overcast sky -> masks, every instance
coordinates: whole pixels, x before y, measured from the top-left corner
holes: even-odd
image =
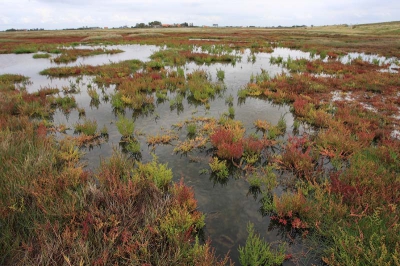
[[[156,20],[166,24],[188,22],[197,26],[217,24],[221,26],[274,26],[313,25],[352,24],[368,23],[400,20],[400,0],[259,0],[163,0],[159,1],[151,0],[28,0],[0,0],[0,30],[5,30],[11,28],[34,28],[57,29],[91,26],[107,27],[132,26],[142,22],[146,23]]]

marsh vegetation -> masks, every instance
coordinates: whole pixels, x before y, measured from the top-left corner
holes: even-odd
[[[143,265],[291,265],[295,264],[362,265],[394,265],[400,261],[399,231],[400,171],[400,91],[398,23],[391,23],[391,30],[381,30],[381,24],[359,26],[354,30],[334,26],[305,29],[151,29],[90,32],[91,36],[76,32],[48,32],[0,33],[7,42],[0,43],[0,54],[34,62],[37,72],[28,76],[31,70],[8,71],[17,69],[12,65],[0,64],[0,265],[75,265],[90,264],[103,265],[120,264]],[[100,64],[73,64],[78,57],[105,56]],[[123,48],[139,44],[137,56],[112,61],[124,55]],[[142,60],[140,50],[153,49],[150,57]]]

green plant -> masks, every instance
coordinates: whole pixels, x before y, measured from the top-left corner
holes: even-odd
[[[50,54],[46,53],[36,53],[38,54],[34,54],[33,57],[35,59],[46,58],[50,58],[51,56]]]
[[[129,138],[134,132],[135,124],[134,126],[134,121],[129,119],[122,115],[118,115],[118,119],[116,123],[117,128],[119,133],[125,138]]]
[[[153,160],[149,163],[144,164],[139,162],[138,161],[138,166],[134,173],[138,176],[135,178],[144,178],[150,180],[152,180],[159,189],[166,189],[170,183],[173,177],[173,175],[172,171],[168,166],[167,164],[163,164],[159,163],[157,158],[154,154],[153,156]]]
[[[106,125],[104,123],[104,125],[100,130],[100,134],[104,136],[108,135],[108,129]]]
[[[197,125],[194,123],[189,123],[189,125],[188,123],[186,127],[188,134],[188,135],[192,136],[196,135],[197,129]]]
[[[158,102],[162,102],[168,99],[167,93],[160,90],[157,90],[156,93],[156,97]]]
[[[225,71],[221,69],[217,69],[217,78],[219,81],[223,81],[225,77]]]
[[[248,94],[246,89],[242,89],[238,90],[238,91],[237,95],[239,99],[245,99],[247,97],[247,93]]]
[[[234,101],[234,97],[230,94],[225,100],[225,103],[229,105],[230,106],[232,106]]]
[[[284,119],[284,115],[282,115],[278,121],[277,125],[278,131],[279,129],[280,134],[284,134],[286,131],[286,126],[287,128],[285,117]]]
[[[300,127],[300,121],[296,119],[295,119],[293,123],[293,131],[298,131]]]
[[[78,107],[77,109],[79,117],[85,116],[86,114],[86,112],[84,108],[82,108]]]
[[[320,51],[319,55],[320,55],[321,60],[325,59],[327,55],[327,52],[325,51]]]
[[[233,106],[229,106],[228,110],[229,116],[229,117],[233,118],[235,115],[235,108]]]
[[[79,133],[82,133],[89,136],[93,136],[97,134],[97,126],[98,128],[97,122],[96,120],[84,119],[83,123],[76,123],[75,126],[75,131]]]
[[[123,110],[125,106],[124,102],[122,101],[122,97],[123,95],[119,92],[117,92],[111,95],[111,104],[113,108],[119,110]]]
[[[247,266],[270,265],[281,265],[285,258],[285,252],[286,248],[285,244],[280,244],[277,251],[271,250],[271,245],[261,239],[259,235],[254,232],[254,225],[250,222],[247,227],[248,235],[246,242],[244,247],[239,246],[239,260],[242,266]]]
[[[93,101],[99,102],[99,99],[100,97],[96,89],[91,87],[89,87],[89,84],[87,90],[89,96],[90,96]]]
[[[14,52],[12,53],[19,54],[34,53],[38,51],[37,47],[31,46],[20,46],[16,48],[12,51]]]
[[[283,60],[283,57],[281,56],[275,57],[271,56],[270,59],[270,64],[282,64]]]
[[[125,147],[126,150],[131,153],[134,154],[140,153],[141,149],[140,148],[140,142],[136,141],[137,140],[133,141],[131,141],[133,140],[129,141],[127,145]]]
[[[379,66],[380,64],[380,60],[376,58],[375,57],[372,61],[373,64]]]
[[[182,101],[183,103],[184,96],[182,94],[178,93],[174,98],[170,98],[169,102],[170,104],[170,108],[174,108],[181,107],[183,106]]]
[[[226,160],[219,160],[218,157],[213,157],[210,162],[209,165],[211,169],[212,172],[220,179],[224,179],[228,178],[229,174],[229,172],[228,168],[226,164]]]
[[[70,110],[77,107],[76,101],[74,97],[73,96],[69,96],[61,97],[59,96],[54,99],[55,106],[56,105],[65,112],[70,112]]]

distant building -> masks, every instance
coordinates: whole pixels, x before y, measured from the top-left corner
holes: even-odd
[[[218,27],[218,24],[213,24],[213,27]]]

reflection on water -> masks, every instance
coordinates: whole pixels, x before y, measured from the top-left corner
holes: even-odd
[[[206,226],[204,232],[206,238],[210,237],[217,253],[221,255],[229,252],[233,260],[237,262],[238,253],[237,249],[239,245],[243,245],[247,237],[246,227],[249,221],[255,224],[255,228],[267,241],[272,242],[280,239],[277,230],[268,231],[269,218],[261,215],[259,211],[260,205],[252,195],[248,195],[249,186],[245,180],[237,177],[231,177],[229,181],[223,185],[213,182],[208,174],[202,174],[204,169],[209,169],[208,165],[211,155],[204,151],[196,151],[187,156],[173,154],[173,145],[157,146],[155,151],[161,163],[166,163],[173,169],[175,182],[183,178],[185,183],[194,188],[199,209],[206,214]],[[219,117],[228,110],[228,106],[225,102],[225,98],[231,95],[236,99],[237,92],[248,82],[252,74],[256,75],[263,69],[273,76],[284,71],[281,66],[272,65],[268,62],[271,56],[281,56],[285,59],[302,57],[309,58],[309,53],[282,48],[277,48],[272,54],[262,53],[256,54],[256,60],[247,61],[250,51],[246,51],[242,56],[242,60],[233,65],[229,64],[197,65],[191,62],[185,66],[185,73],[189,73],[199,68],[208,71],[215,81],[217,69],[225,70],[225,82],[227,89],[221,97],[217,97],[211,102],[208,110],[203,106],[196,106],[190,103],[185,99],[181,110],[171,110],[170,106],[168,101],[156,105],[154,110],[150,111],[146,114],[137,114],[130,110],[126,110],[125,116],[135,118],[135,129],[144,134],[137,137],[141,147],[141,157],[144,162],[150,161],[152,150],[146,143],[146,135],[156,135],[162,128],[170,129],[172,125],[194,116]],[[115,125],[116,117],[109,102],[103,100],[97,105],[91,105],[91,99],[87,93],[88,83],[92,87],[97,87],[92,82],[91,77],[58,79],[49,79],[38,74],[42,69],[57,66],[48,59],[33,59],[30,54],[18,55],[0,55],[0,74],[9,73],[22,74],[30,77],[33,84],[27,87],[28,91],[35,91],[44,86],[51,86],[60,88],[64,86],[75,86],[81,91],[74,95],[79,107],[86,109],[86,119],[96,119],[99,129],[107,126],[109,135],[108,142],[84,151],[86,153],[83,159],[89,169],[96,169],[99,165],[101,158],[107,158],[112,155],[113,149],[119,149],[119,144],[121,137]],[[275,126],[281,116],[285,116],[288,130],[292,127],[294,117],[290,114],[288,106],[276,106],[263,100],[252,98],[248,98],[241,104],[234,100],[235,119],[241,120],[246,128],[246,135],[255,132],[253,122],[258,119],[266,120]],[[154,46],[128,45],[130,46],[110,46],[106,48],[124,50],[124,53],[112,55],[100,55],[92,57],[80,58],[74,63],[66,64],[70,66],[84,64],[96,65],[130,59],[149,60],[148,57],[158,49]],[[73,134],[74,125],[79,119],[78,110],[73,110],[67,115],[57,111],[54,116],[54,124],[64,124],[69,127],[68,134]],[[114,92],[112,87],[103,89],[97,88],[102,100]],[[293,245],[287,252],[292,252],[300,247]],[[186,133],[180,131],[181,139],[185,138]]]

